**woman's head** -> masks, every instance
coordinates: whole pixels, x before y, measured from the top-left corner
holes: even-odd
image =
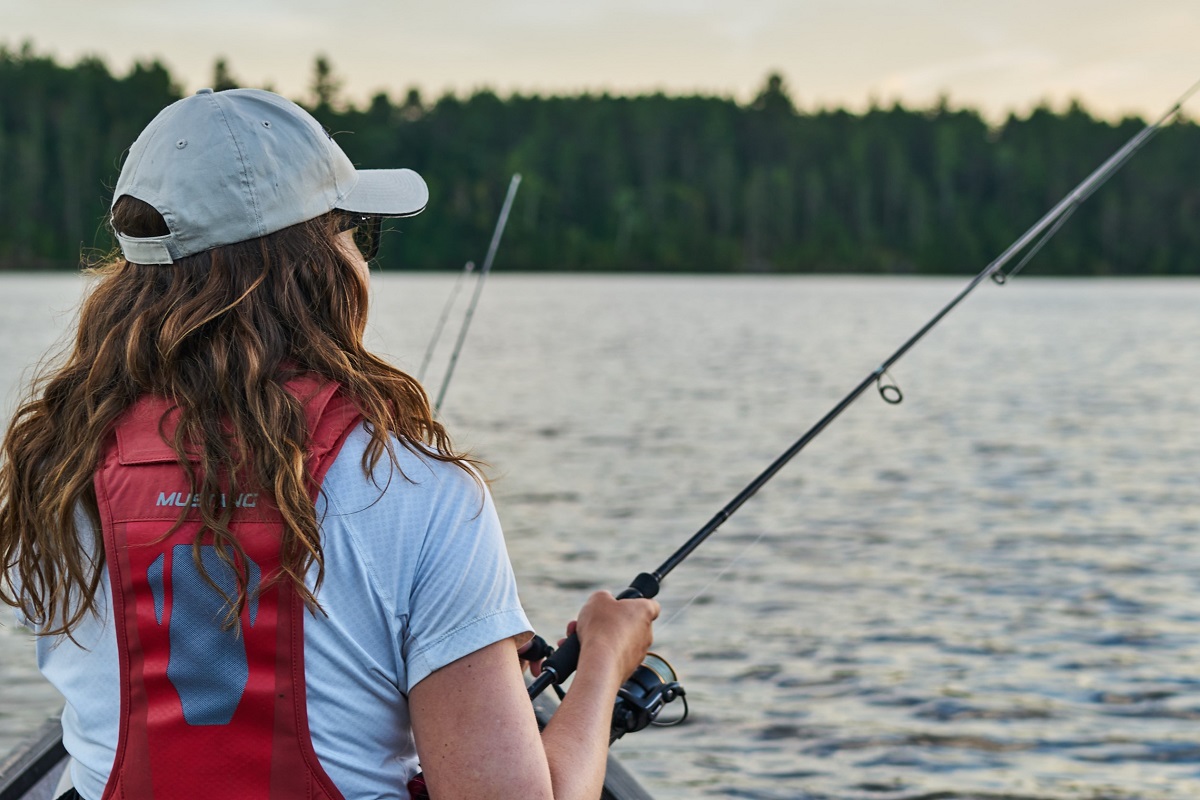
[[[411,216],[423,210],[429,195],[423,180],[409,169],[357,170],[320,124],[297,104],[263,90],[239,89],[222,92],[203,90],[162,110],[131,146],[115,187],[111,223],[124,257],[101,269],[103,279],[84,309],[80,332],[103,336],[107,343],[94,343],[102,360],[121,352],[123,367],[137,390],[190,397],[189,385],[210,382],[228,391],[231,381],[242,381],[248,393],[282,368],[314,371],[338,380],[351,381],[346,354],[360,351],[367,304],[365,259],[352,245],[354,228],[372,232],[377,245],[380,217]]]
[[[428,202],[428,190],[420,176],[408,169],[357,170],[321,125],[299,106],[273,93],[248,88],[217,92],[205,89],[162,110],[132,145],[114,190],[114,206],[128,195],[151,205],[162,217],[167,227],[160,233],[146,237],[113,224],[126,259],[139,264],[164,264],[217,247],[258,238],[336,211],[373,217],[404,217],[419,213]]]

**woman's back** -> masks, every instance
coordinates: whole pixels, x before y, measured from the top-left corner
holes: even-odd
[[[327,567],[320,595],[323,613],[306,616],[304,624],[308,721],[316,754],[332,779],[347,797],[403,797],[399,792],[417,769],[407,705],[398,701],[437,664],[446,663],[485,644],[529,630],[520,608],[492,501],[466,473],[452,466],[400,450],[400,466],[413,482],[389,479],[385,466],[372,482],[363,475],[360,462],[370,439],[361,428],[352,433],[325,478],[325,492],[318,503]],[[88,618],[73,632],[78,643],[42,636],[38,645],[41,669],[64,695],[72,714],[64,718],[64,733],[77,763],[76,782],[88,797],[101,795],[118,742],[119,696],[110,690],[119,684],[115,626],[108,610],[111,597],[106,579],[102,615]]]

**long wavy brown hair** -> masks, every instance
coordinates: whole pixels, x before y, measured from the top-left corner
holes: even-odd
[[[180,412],[173,447],[197,497],[232,496],[248,487],[269,494],[283,514],[282,573],[312,608],[325,571],[320,534],[304,460],[309,437],[302,404],[284,388],[287,380],[308,372],[339,383],[364,416],[371,438],[362,466],[370,474],[385,455],[398,471],[392,435],[413,451],[469,469],[470,459],[455,452],[418,381],[366,351],[362,341],[367,315],[368,288],[364,277],[336,239],[341,223],[337,211],[264,237],[214,249],[165,265],[137,265],[115,254],[92,271],[97,281],[81,306],[74,343],[36,379],[6,433],[0,467],[0,553],[6,576],[0,583],[0,600],[20,608],[43,635],[69,634],[86,613],[94,613],[104,566],[104,546],[92,478],[119,416],[143,394],[166,397]],[[246,563],[230,524],[232,510],[214,501],[199,507],[204,527],[195,541],[197,564],[201,539],[214,544],[228,564]],[[124,196],[114,206],[113,227],[127,235],[143,237],[168,233],[162,217],[149,204]],[[74,518],[80,508],[91,518],[93,541],[82,542]],[[239,573],[238,596],[229,598],[234,621],[247,599],[246,575]],[[306,588],[305,574],[316,567],[314,590]]]

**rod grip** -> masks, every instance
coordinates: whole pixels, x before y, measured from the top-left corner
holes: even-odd
[[[544,690],[552,685],[559,685],[576,670],[581,650],[580,642],[577,634],[573,633],[541,664],[542,671],[539,677],[528,685],[528,694],[531,699],[538,697]]]
[[[537,698],[548,686],[561,684],[576,670],[581,650],[581,645],[577,634],[572,633],[553,654],[543,662],[541,675],[527,686],[530,699]],[[616,598],[621,599],[654,598],[660,589],[660,580],[656,575],[649,573],[641,573]]]

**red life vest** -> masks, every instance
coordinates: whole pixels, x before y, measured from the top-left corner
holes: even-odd
[[[308,727],[304,675],[304,604],[287,578],[261,591],[279,571],[282,517],[269,498],[250,489],[218,501],[234,506],[231,528],[249,559],[236,565],[247,572],[250,594],[237,629],[225,624],[229,605],[196,568],[192,542],[200,527],[198,512],[189,512],[183,525],[167,536],[183,509],[198,506],[175,454],[159,433],[161,420],[169,438],[175,418],[168,400],[144,396],[121,418],[95,477],[116,624],[121,680],[120,739],[103,798],[237,798],[241,800],[340,800],[341,795],[316,759]],[[312,443],[308,460],[314,501],[326,472],[361,416],[336,385],[305,377],[292,382],[287,389],[304,403]],[[202,543],[198,554],[210,579],[231,597],[236,590],[235,574],[212,544]]]

